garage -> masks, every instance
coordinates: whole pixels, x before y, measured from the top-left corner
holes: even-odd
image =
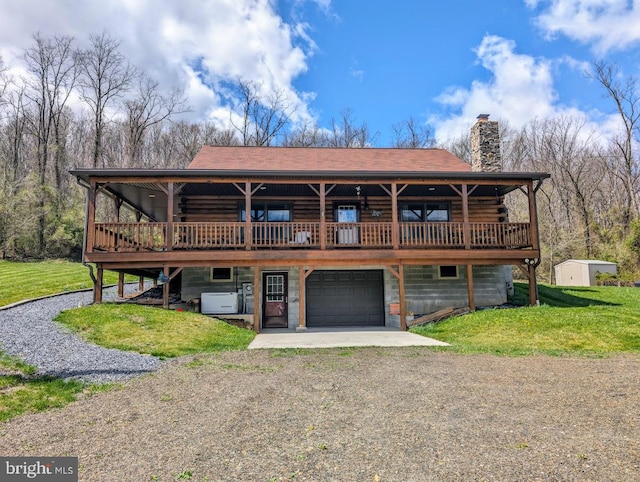
[[[311,273],[306,281],[306,323],[309,327],[385,326],[384,308],[383,275],[382,270],[318,270]]]

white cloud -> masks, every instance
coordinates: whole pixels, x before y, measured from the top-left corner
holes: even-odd
[[[514,41],[497,36],[487,35],[475,51],[479,62],[492,74],[488,81],[473,81],[470,87],[452,87],[435,99],[455,114],[444,118],[433,118],[429,121],[436,126],[436,136],[438,141],[454,138],[468,131],[479,113],[491,114],[493,119],[505,119],[514,127],[523,125],[535,117],[545,117],[554,113],[558,108],[554,106],[557,96],[553,86],[552,66],[550,61],[516,53]]]
[[[44,35],[70,35],[76,37],[79,44],[88,42],[88,36],[106,31],[115,38],[122,40],[121,51],[136,65],[168,89],[177,85],[184,85],[195,115],[219,116],[221,112],[218,95],[209,91],[206,85],[214,86],[223,81],[233,81],[239,78],[261,82],[265,89],[283,91],[290,102],[298,107],[296,114],[300,119],[310,116],[304,100],[309,98],[309,93],[298,93],[293,86],[294,79],[307,70],[309,59],[315,48],[302,23],[288,24],[275,12],[274,2],[269,0],[135,0],[104,0],[100,3],[65,0],[54,2],[0,0],[0,52],[8,65],[18,63],[22,50],[32,45],[32,34],[39,31]],[[321,7],[330,8],[330,0],[317,1]],[[195,65],[201,66],[206,72],[196,72]]]
[[[586,112],[559,102],[554,86],[553,74],[556,66],[564,65],[583,73],[589,66],[566,55],[553,61],[521,54],[515,52],[515,41],[495,36],[486,36],[475,51],[479,61],[491,74],[487,81],[473,81],[470,87],[451,87],[441,94],[436,100],[452,114],[429,119],[429,124],[434,125],[437,142],[442,143],[467,134],[479,114],[491,114],[491,119],[506,122],[513,128],[521,128],[536,118],[541,119],[563,116],[569,116],[584,124],[583,132],[587,135],[592,132],[600,133],[599,140],[604,141],[620,132],[621,126],[620,119],[615,113],[611,114],[602,113],[595,109]]]
[[[526,5],[533,9],[542,8],[535,20],[539,27],[550,37],[560,34],[586,44],[592,44],[597,54],[603,54],[612,50],[623,50],[640,40],[640,2],[625,0],[525,0]]]

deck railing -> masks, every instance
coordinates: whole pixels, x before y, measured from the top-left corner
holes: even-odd
[[[150,251],[155,251],[164,249],[166,245],[166,223],[149,222],[147,223],[95,223],[95,230],[93,246],[94,250],[113,252]]]
[[[288,248],[321,249],[323,235],[319,223],[303,222],[253,223],[250,240],[245,235],[246,223],[176,222],[173,226],[171,250],[195,250],[240,249],[250,245],[252,249],[281,249]],[[530,225],[526,223],[469,223],[469,241],[465,243],[465,224],[458,222],[444,222],[416,223],[402,222],[397,224],[399,231],[397,239],[398,247],[404,249],[463,249],[467,246],[472,249],[518,249],[532,246]],[[119,252],[167,250],[167,223],[95,223],[93,249],[97,251]],[[389,249],[394,247],[394,224],[390,222],[368,223],[345,223],[325,222],[324,243],[326,249],[349,248]]]

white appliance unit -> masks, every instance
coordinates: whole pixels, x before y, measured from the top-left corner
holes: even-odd
[[[201,293],[201,314],[238,314],[238,293],[234,292],[217,292],[215,293]]]

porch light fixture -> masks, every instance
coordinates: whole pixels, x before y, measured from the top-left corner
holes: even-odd
[[[430,187],[429,186],[428,191],[434,191],[437,189],[434,187]]]
[[[155,194],[149,194],[149,198],[155,198]]]
[[[356,192],[358,199],[360,196],[361,188],[359,185],[355,187]]]

